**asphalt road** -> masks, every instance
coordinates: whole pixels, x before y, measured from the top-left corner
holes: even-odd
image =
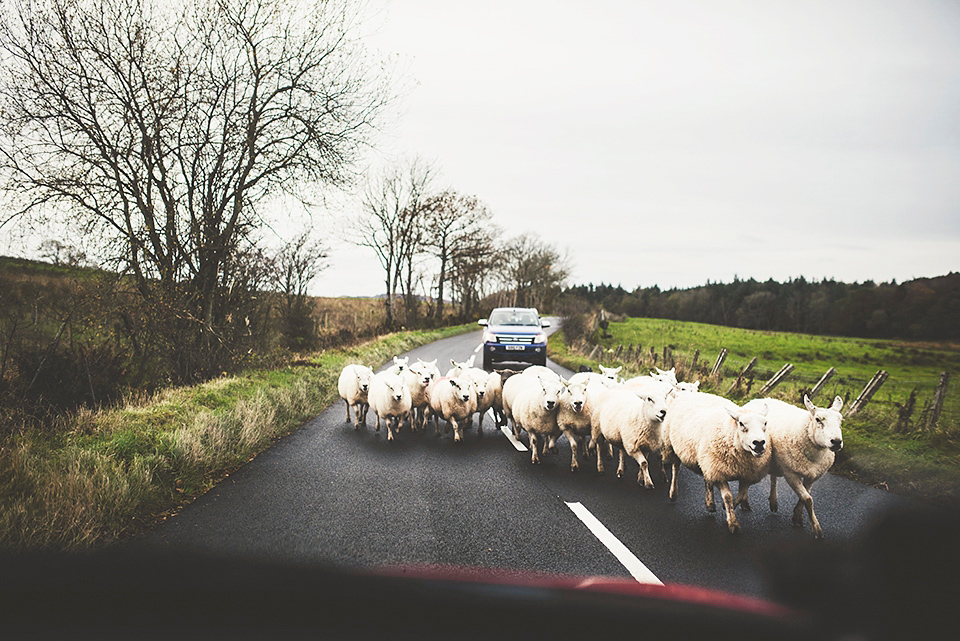
[[[790,525],[794,494],[784,482],[780,486],[780,513],[767,510],[767,482],[751,488],[752,512],[738,512],[743,534],[731,536],[726,529],[721,502],[713,515],[704,509],[702,479],[687,470],[681,471],[679,501],[668,501],[666,484],[654,473],[655,490],[645,490],[635,482],[638,465],[630,460],[624,480],[615,478],[615,465],[607,465],[607,475],[598,475],[590,460],[576,474],[569,472],[569,447],[561,439],[559,455],[544,455],[540,466],[531,465],[529,453],[519,451],[487,416],[482,439],[472,428],[462,444],[454,444],[451,435],[435,438],[432,428],[417,434],[404,429],[393,444],[371,426],[356,432],[345,420],[343,403],[337,403],[279,442],[147,535],[144,543],[256,558],[328,564],[341,567],[398,567],[424,564],[583,576],[605,575],[701,586],[756,596],[769,596],[759,561],[765,556],[811,543],[810,529]],[[828,542],[852,541],[878,516],[904,501],[891,494],[828,474],[813,487],[814,504]],[[450,359],[461,361],[472,355],[482,339],[480,331],[430,344],[407,353],[411,358],[438,359],[443,372]],[[599,536],[585,524],[591,515],[601,524]],[[558,372],[571,373],[551,363]]]

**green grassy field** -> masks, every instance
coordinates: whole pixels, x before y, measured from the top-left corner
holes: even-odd
[[[787,362],[796,366],[791,375],[768,395],[799,404],[804,392],[810,390],[830,366],[838,371],[813,400],[820,405],[828,405],[835,396],[841,396],[849,406],[878,369],[889,371],[889,377],[865,410],[844,419],[845,446],[833,471],[877,486],[939,502],[960,503],[960,395],[955,378],[948,387],[942,415],[936,426],[928,426],[924,410],[931,402],[942,371],[950,371],[952,378],[960,368],[960,345],[814,336],[781,332],[762,332],[687,322],[632,318],[609,324],[605,339],[598,330],[593,339],[605,349],[597,362],[624,366],[629,375],[645,374],[655,365],[664,367],[663,350],[668,348],[668,366],[675,364],[681,380],[701,380],[701,389],[728,396],[740,402],[756,397],[763,384]],[[560,332],[551,342],[551,358],[569,366],[596,365],[583,354],[569,348]],[[738,373],[755,356],[758,360],[751,377],[737,390],[729,391]],[[707,376],[724,346],[729,352],[718,379]],[[916,403],[912,414],[901,417],[899,412],[914,392]],[[640,345],[641,358],[625,358],[629,348]],[[622,344],[624,352],[619,360],[614,359],[612,351]],[[651,354],[651,346],[658,358],[655,364]],[[693,361],[697,349],[700,353],[694,368]]]

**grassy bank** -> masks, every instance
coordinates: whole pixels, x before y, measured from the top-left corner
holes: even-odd
[[[394,333],[352,348],[322,351],[298,365],[218,379],[197,386],[168,390],[148,399],[132,399],[119,408],[93,412],[85,410],[65,418],[57,430],[41,433],[16,429],[0,446],[0,548],[71,550],[96,548],[134,535],[209,489],[230,472],[268,447],[274,439],[294,431],[337,399],[336,382],[342,367],[349,362],[378,366],[398,354],[438,339],[477,329],[474,323],[440,330]]]
[[[931,400],[941,371],[960,370],[960,346],[950,344],[914,343],[814,336],[779,332],[763,332],[685,322],[633,318],[609,324],[609,338],[595,337],[605,349],[598,362],[624,365],[623,375],[647,374],[654,365],[664,367],[663,348],[667,347],[669,365],[675,364],[681,380],[700,380],[702,390],[727,396],[741,403],[757,396],[762,385],[785,363],[795,364],[794,372],[768,395],[799,404],[803,393],[810,390],[830,366],[838,371],[814,400],[826,406],[835,395],[851,403],[878,369],[886,369],[891,376],[864,411],[844,418],[844,446],[832,471],[877,487],[939,503],[960,504],[960,395],[951,381],[940,422],[929,427],[923,409]],[[561,331],[551,337],[550,358],[574,370],[583,364],[596,368],[597,363],[566,344]],[[618,346],[642,346],[642,357],[614,359],[611,351]],[[730,390],[738,372],[754,357],[759,358],[754,369],[738,389]],[[722,347],[730,351],[719,377],[708,376]],[[905,411],[912,392],[916,401],[912,412]],[[693,361],[697,349],[701,352],[695,367]],[[651,346],[658,358],[655,364],[650,351]]]

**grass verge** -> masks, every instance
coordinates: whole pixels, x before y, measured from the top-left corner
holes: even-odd
[[[17,432],[0,444],[0,548],[19,550],[78,550],[98,548],[135,535],[214,486],[219,480],[337,400],[336,382],[343,365],[356,362],[378,367],[393,356],[441,338],[476,330],[474,323],[437,330],[393,333],[352,348],[323,351],[294,366],[218,379],[196,386],[167,390],[151,398],[129,401],[121,407],[97,411],[82,411],[64,419],[61,428],[50,433]]]
[[[831,471],[847,478],[936,504],[960,507],[960,447],[952,407],[945,408],[946,419],[943,427],[929,433],[915,429],[898,433],[894,401],[879,396],[860,413],[844,418],[844,447]],[[754,396],[760,385],[755,386],[753,395],[742,390],[727,393],[739,370],[749,359],[749,354],[759,354],[773,366],[794,360],[797,341],[810,343],[801,346],[801,353],[824,353],[829,349],[834,350],[841,382],[845,372],[854,382],[851,388],[857,390],[882,361],[849,358],[841,360],[846,350],[863,355],[861,341],[851,348],[841,339],[798,336],[793,338],[729,328],[679,326],[701,324],[630,318],[627,323],[610,323],[609,330],[613,337],[601,342],[606,346],[621,344],[667,345],[674,353],[680,380],[701,380],[701,390],[729,397],[740,403]],[[918,353],[932,373],[955,365],[953,350],[948,350],[946,363],[935,358],[934,349],[918,349],[888,342],[869,346],[875,352],[888,349],[891,377],[889,387],[905,395],[919,386],[924,373],[918,369]],[[804,389],[808,390],[824,367],[825,362],[803,363],[806,367],[798,365],[801,375],[775,389],[770,395],[796,404]],[[598,362],[570,348],[561,330],[551,336],[547,352],[551,360],[575,371],[582,365],[596,368]],[[706,369],[710,368],[719,348],[731,344],[728,365],[719,377],[706,377],[704,368],[690,368],[694,348],[707,355]],[[606,365],[623,365],[621,376],[629,377],[648,373],[653,365],[649,360],[614,361],[610,352],[598,358]],[[831,384],[818,400],[822,405],[835,395],[849,396],[839,382]],[[651,333],[639,336],[637,330],[647,321],[651,325]],[[910,379],[906,385],[896,386],[897,374]],[[716,342],[709,341],[703,332],[716,334]],[[936,375],[928,374],[925,382],[936,381]]]

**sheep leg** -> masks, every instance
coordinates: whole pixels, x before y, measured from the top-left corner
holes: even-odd
[[[640,471],[638,474],[637,483],[644,485],[645,489],[654,489],[654,484],[650,475],[648,462],[642,450],[638,450],[633,454],[633,458],[637,461],[640,466]]]
[[[672,473],[669,492],[669,498],[671,502],[675,502],[677,500],[678,490],[678,486],[677,488],[679,474],[680,462],[676,462],[672,463]]]
[[[351,418],[350,411],[351,405],[349,401],[345,399],[344,399],[346,406],[346,422],[351,422]],[[359,421],[359,417],[358,415],[358,419]]]
[[[376,425],[376,431],[379,432],[380,430],[380,422],[381,418],[379,414],[380,413],[376,413],[377,420]]]
[[[740,481],[739,484],[738,493],[735,502],[735,507],[739,506],[744,511],[752,511],[748,498],[748,492],[750,484]]]
[[[812,481],[805,481],[799,476],[785,472],[784,477],[788,483],[797,495],[799,500],[794,509],[793,518],[793,524],[798,527],[803,527],[803,508],[805,507],[811,522],[811,529],[815,538],[823,538],[823,532],[819,522],[815,514],[813,506],[813,499],[809,492],[809,486],[812,485]]]
[[[366,425],[367,415],[367,413],[369,409],[369,404],[364,402],[361,406],[362,412],[362,416],[361,421],[363,425]]]
[[[565,429],[563,432],[567,437],[571,451],[571,472],[575,472],[578,471],[578,452],[580,445],[580,441],[572,430]]]
[[[713,485],[710,481],[705,481],[705,490],[706,488],[705,502],[707,511],[712,513],[716,511],[715,497],[714,496]]]
[[[454,442],[457,443],[462,442],[463,438],[463,430],[462,426],[458,423],[455,417],[451,416],[449,423],[452,426],[454,435]]]
[[[735,515],[735,508],[734,497],[727,481],[721,481],[716,484],[720,489],[726,513],[727,526],[730,532],[735,534],[741,532],[741,527]]]
[[[777,479],[777,476],[774,474],[770,474],[770,484],[769,507],[772,512],[777,512],[778,510]]]
[[[617,448],[619,453],[619,463],[617,471],[617,478],[620,479],[622,478],[625,471],[625,467],[626,453],[622,446]]]
[[[529,442],[531,453],[531,464],[540,464],[540,460],[538,452],[539,442],[539,438],[537,433],[533,431],[529,431],[528,434]]]
[[[601,474],[605,472],[603,460],[602,449],[603,451],[601,440],[602,442],[602,436],[594,435],[593,442],[595,446],[597,458],[597,472]]]
[[[399,417],[386,417],[384,422],[386,427],[387,433],[387,438],[388,442],[394,441],[394,432],[400,421]]]
[[[557,439],[556,435],[552,434],[548,437],[548,441],[544,447],[544,453],[548,452],[552,454],[558,454]]]
[[[483,420],[487,412],[478,412],[478,426],[477,424],[478,437],[483,437]]]

